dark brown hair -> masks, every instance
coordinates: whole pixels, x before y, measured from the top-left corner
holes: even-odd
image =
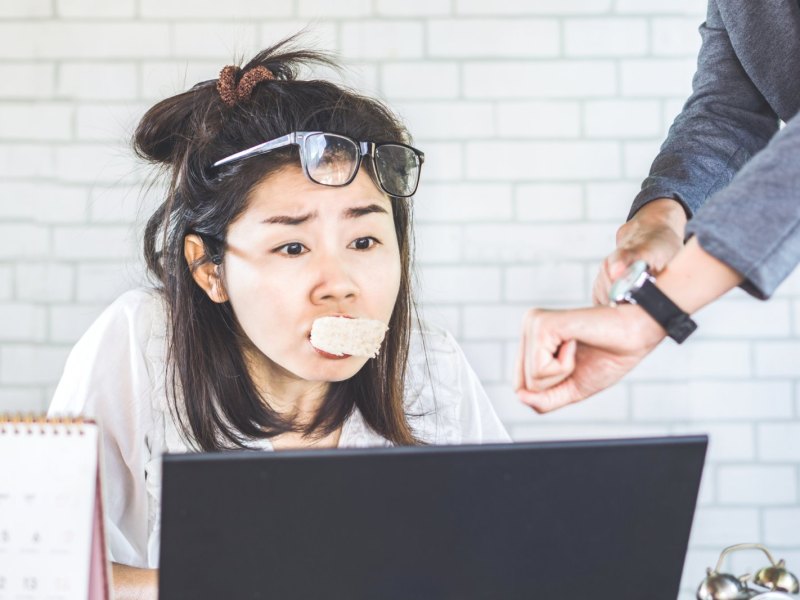
[[[275,77],[258,83],[249,95],[229,107],[221,99],[214,80],[202,82],[187,91],[159,102],[142,117],[132,141],[137,155],[165,169],[169,182],[166,198],[150,218],[145,231],[144,253],[149,271],[156,278],[168,306],[169,337],[167,371],[170,405],[188,442],[205,451],[248,446],[248,442],[295,430],[311,436],[323,436],[339,428],[357,406],[371,429],[395,444],[416,444],[404,410],[404,383],[412,315],[415,311],[410,282],[411,208],[409,199],[391,199],[402,264],[400,288],[382,351],[349,380],[333,383],[314,421],[301,425],[273,410],[258,392],[248,372],[242,349],[246,341],[229,302],[215,304],[193,280],[192,269],[224,252],[227,226],[245,210],[250,191],[264,178],[287,164],[299,164],[298,152],[293,146],[213,170],[208,166],[223,157],[297,130],[320,130],[342,134],[358,140],[410,142],[407,130],[383,104],[328,81],[297,79],[297,68],[314,64],[336,66],[326,54],[297,48],[295,36],[259,53],[238,71],[238,77],[262,65]],[[206,246],[206,256],[190,268],[184,257],[184,237],[192,232],[200,236]]]

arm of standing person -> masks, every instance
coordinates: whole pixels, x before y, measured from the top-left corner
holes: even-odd
[[[611,284],[623,274],[627,267],[637,260],[644,260],[653,274],[658,274],[683,246],[687,219],[686,212],[681,204],[672,198],[657,198],[647,203],[628,221],[619,228],[616,235],[617,247],[601,264],[593,286],[592,297],[594,305],[604,305],[608,303],[608,296]]]
[[[631,208],[627,222],[617,231],[617,248],[601,264],[593,289],[593,301],[597,304],[607,304],[610,285],[634,260],[643,259],[650,265],[652,272],[657,274],[681,248],[684,239],[686,222],[704,205],[707,199],[729,184],[745,163],[762,150],[778,129],[779,120],[775,112],[748,75],[732,45],[726,21],[743,19],[734,6],[728,8],[723,18],[716,0],[709,0],[706,20],[700,27],[702,43],[692,84],[693,92],[676,118]]]
[[[616,383],[661,342],[667,332],[638,305],[626,304],[613,307],[608,306],[558,311],[530,309],[524,317],[520,351],[517,360],[515,388],[520,399],[538,412],[545,413],[584,399]],[[684,311],[691,313],[711,302],[738,284],[742,277],[725,264],[703,250],[696,240],[691,240],[656,280],[656,285]]]
[[[685,312],[691,314],[737,285],[760,299],[767,299],[800,261],[800,116],[795,116],[775,135],[766,148],[744,166],[728,187],[715,195],[686,227],[690,240],[655,281],[656,285]],[[545,412],[588,397],[617,382],[662,340],[666,332],[638,306],[629,305],[565,311],[529,310],[524,321],[516,386],[520,399],[538,411]]]

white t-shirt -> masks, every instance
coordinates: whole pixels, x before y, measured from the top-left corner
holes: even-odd
[[[161,473],[161,454],[193,451],[180,432],[171,414],[165,389],[166,307],[160,294],[151,288],[126,292],[102,313],[71,351],[49,410],[50,415],[81,415],[94,418],[103,426],[103,469],[109,550],[112,561],[140,567],[157,568],[159,555]],[[419,439],[432,444],[482,443],[510,441],[508,435],[492,407],[477,377],[454,338],[444,330],[423,326],[412,331],[406,382],[406,404],[409,414],[422,415],[411,419],[412,430]],[[370,429],[357,408],[343,425],[339,447],[387,446],[392,444]],[[253,444],[254,449],[273,450],[268,439]],[[427,368],[421,346],[423,334],[429,363]]]

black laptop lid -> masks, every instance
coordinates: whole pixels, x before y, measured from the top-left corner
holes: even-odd
[[[662,438],[351,450],[165,455],[163,467],[160,598],[218,599],[222,598],[327,599],[440,599],[595,598],[675,600],[678,591],[707,444],[706,436]]]

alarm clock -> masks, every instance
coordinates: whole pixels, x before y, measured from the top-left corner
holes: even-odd
[[[706,576],[699,586],[697,592],[697,600],[798,600],[800,592],[800,585],[796,576],[787,570],[784,560],[775,561],[767,548],[759,544],[744,543],[727,547],[722,552],[715,569],[708,568]],[[729,553],[746,549],[755,549],[764,551],[771,564],[761,569],[751,578],[750,574],[738,576],[721,572],[722,562]],[[751,581],[754,587],[748,586]]]

